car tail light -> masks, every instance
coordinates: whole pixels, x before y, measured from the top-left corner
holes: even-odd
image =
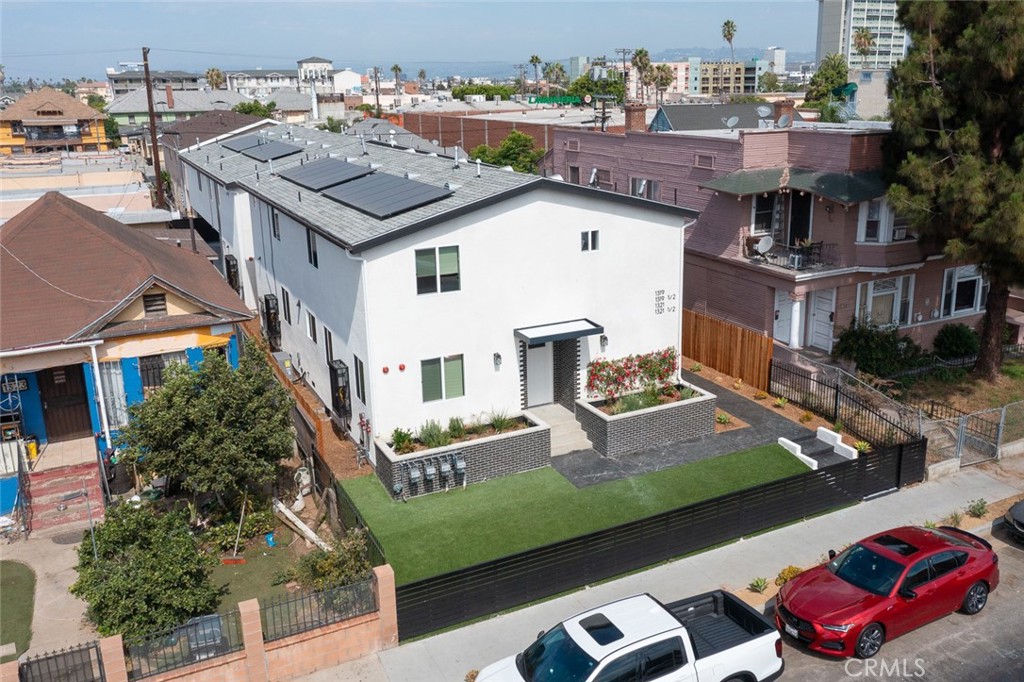
[[[783,646],[782,642],[781,637],[776,639],[775,644],[775,649],[777,657],[781,659],[783,656]]]
[[[992,563],[994,564],[998,564],[999,559],[997,554],[993,553],[992,559]]]

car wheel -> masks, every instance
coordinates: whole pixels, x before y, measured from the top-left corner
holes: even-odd
[[[862,630],[856,642],[855,653],[858,658],[865,659],[871,658],[877,654],[881,648],[885,638],[884,631],[881,625],[877,623],[871,623]]]
[[[986,606],[989,591],[985,583],[981,582],[976,582],[967,592],[962,603],[962,611],[969,615],[974,615],[980,612]]]

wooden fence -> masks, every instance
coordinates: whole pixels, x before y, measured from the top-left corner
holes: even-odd
[[[682,349],[685,356],[721,372],[743,380],[747,384],[761,390],[768,390],[770,364],[773,351],[773,340],[764,334],[691,310],[683,309]]]

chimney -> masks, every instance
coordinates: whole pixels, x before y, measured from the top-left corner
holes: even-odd
[[[774,102],[774,112],[773,119],[777,126],[780,119],[783,115],[788,115],[790,122],[792,122],[795,108],[795,101],[791,99],[788,99]]]
[[[169,84],[165,86],[165,90],[168,109],[174,109],[174,104],[173,91],[172,86]]]
[[[635,103],[629,103],[625,105],[625,128],[626,132],[646,132],[647,128],[646,119],[646,105]]]

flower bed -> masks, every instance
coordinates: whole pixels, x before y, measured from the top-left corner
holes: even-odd
[[[410,454],[398,455],[389,444],[379,439],[374,439],[376,475],[389,493],[406,497],[430,493],[535,469],[550,465],[551,451],[550,427],[530,420],[524,416],[514,418],[525,423],[523,427],[507,429],[493,435],[472,434],[472,438],[440,447],[415,451]],[[460,473],[456,468],[459,460],[465,463],[464,472]],[[396,493],[396,484],[401,485],[401,493]],[[432,475],[428,480],[428,468],[432,468]]]
[[[607,399],[576,401],[576,417],[597,452],[605,456],[611,456],[633,452],[648,448],[715,433],[716,397],[684,382],[675,385],[676,390],[692,389],[696,395],[690,398],[633,411],[610,415],[603,410],[611,400]]]

